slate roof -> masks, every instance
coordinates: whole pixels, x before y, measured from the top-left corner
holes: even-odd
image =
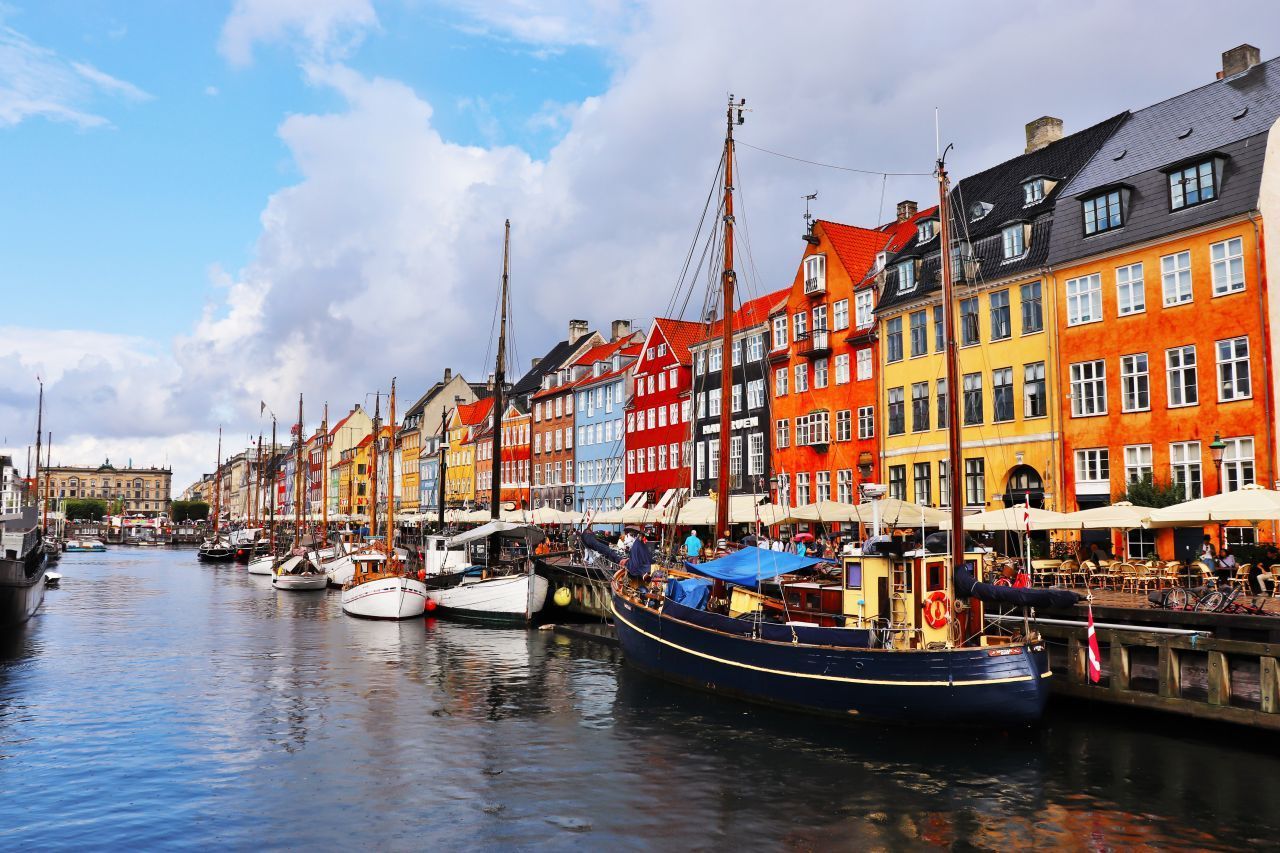
[[[1023,154],[959,181],[951,191],[949,203],[956,240],[968,240],[977,263],[980,280],[992,281],[1044,266],[1048,255],[1053,214],[1057,200],[1063,196],[1063,187],[1077,174],[1129,114],[1123,112],[1089,128],[1070,134],[1036,151]],[[887,263],[884,289],[876,308],[877,313],[932,293],[940,287],[939,235],[921,245],[914,234]],[[1017,221],[1032,224],[1025,254],[1009,260],[1003,259],[1002,230]],[[1042,176],[1058,181],[1040,201],[1026,206],[1023,185],[1027,178]],[[896,263],[909,259],[921,259],[915,287],[906,293],[900,292]],[[975,218],[972,209],[979,203],[990,206],[985,215]]]
[[[403,420],[407,420],[422,414],[429,402],[442,391],[445,384],[443,380],[438,380],[411,406],[404,413]],[[468,382],[469,387],[478,398],[483,398],[493,393],[484,382]]]
[[[540,389],[544,376],[559,369],[575,350],[578,346],[566,339],[556,344],[527,372],[511,387],[508,393],[512,398],[524,398]]]
[[[1133,113],[1066,186],[1062,195],[1074,199],[1073,203],[1060,205],[1047,263],[1055,265],[1116,248],[1166,236],[1256,209],[1269,129],[1280,115],[1280,59],[1272,59],[1234,76],[1214,81]],[[1171,212],[1167,169],[1212,153],[1225,157],[1216,192],[1216,200]],[[1085,237],[1081,199],[1115,184],[1127,190],[1123,226]]]

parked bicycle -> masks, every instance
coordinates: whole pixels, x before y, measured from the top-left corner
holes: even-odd
[[[1216,580],[1211,580],[1207,585],[1191,589],[1177,587],[1151,593],[1148,597],[1152,605],[1165,609],[1202,612],[1255,615],[1275,615],[1267,612],[1256,597],[1252,602],[1243,599],[1243,590],[1239,587],[1231,587],[1224,590]]]

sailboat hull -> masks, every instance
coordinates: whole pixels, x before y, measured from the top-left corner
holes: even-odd
[[[1049,658],[1043,643],[989,647],[924,650],[897,650],[760,639],[750,635],[751,623],[692,610],[667,600],[661,613],[634,603],[614,592],[610,603],[626,662],[658,677],[699,689],[757,702],[840,718],[924,725],[999,726],[1032,722],[1041,717],[1048,697]],[[711,625],[718,619],[726,619],[726,625]]]
[[[271,575],[277,558],[273,555],[269,554],[265,556],[255,558],[248,563],[247,570],[248,574],[259,575]]]
[[[520,574],[485,579],[464,577],[457,585],[428,589],[427,595],[441,615],[459,619],[491,623],[526,623],[540,612],[545,604],[548,588],[547,579],[534,574]]]
[[[354,578],[355,563],[351,556],[344,554],[326,562],[323,565],[330,586],[343,587]]]
[[[25,623],[32,617],[42,604],[46,587],[47,559],[38,551],[28,555],[26,559],[0,558],[0,630],[12,628]]]
[[[327,576],[313,565],[308,558],[295,555],[288,558],[277,567],[272,577],[272,585],[277,589],[292,591],[302,591],[323,590],[327,588],[328,582]]]
[[[423,582],[407,577],[385,577],[344,588],[342,594],[342,610],[348,615],[370,619],[397,620],[416,618],[423,615],[426,607],[427,591]]]

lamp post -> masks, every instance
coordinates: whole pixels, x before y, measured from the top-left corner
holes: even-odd
[[[1211,454],[1211,458],[1218,476],[1219,492],[1222,492],[1221,468],[1223,460],[1226,444],[1222,441],[1219,433],[1215,432],[1214,441],[1208,445]]]

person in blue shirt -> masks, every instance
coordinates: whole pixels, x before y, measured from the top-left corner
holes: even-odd
[[[697,535],[695,529],[691,528],[689,534],[684,543],[686,553],[686,557],[689,562],[696,563],[700,557],[703,544]]]

